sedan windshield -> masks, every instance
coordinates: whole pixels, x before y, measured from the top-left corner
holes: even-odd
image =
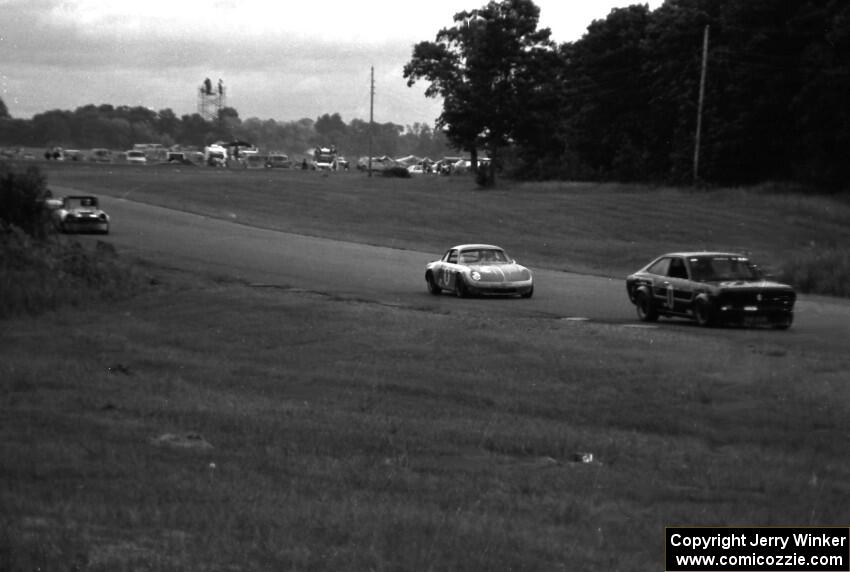
[[[500,249],[471,249],[461,251],[459,263],[464,264],[502,264],[510,262],[505,252]]]
[[[689,260],[694,280],[704,282],[745,280],[756,280],[760,278],[759,274],[746,258],[734,256],[711,256],[690,258]]]

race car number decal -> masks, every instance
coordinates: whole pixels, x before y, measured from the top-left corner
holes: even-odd
[[[667,290],[667,296],[666,303],[668,308],[672,310],[674,307],[674,289],[672,284],[669,284]]]

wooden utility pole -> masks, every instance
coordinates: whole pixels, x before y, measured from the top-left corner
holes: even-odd
[[[693,184],[696,186],[699,180],[699,163],[701,139],[702,119],[705,91],[706,75],[708,55],[709,37],[709,25],[706,25],[704,31],[702,61],[698,104],[696,134],[695,135],[695,146],[693,162]]]
[[[373,150],[372,146],[373,128],[374,94],[375,90],[374,77],[374,65],[371,68],[370,93],[370,120],[369,124],[368,167],[368,176],[372,178],[372,160]]]

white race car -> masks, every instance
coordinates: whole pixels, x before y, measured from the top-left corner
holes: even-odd
[[[430,263],[426,267],[425,278],[430,294],[439,295],[444,289],[453,292],[460,297],[475,295],[518,295],[524,298],[530,298],[533,294],[533,278],[529,269],[516,263],[501,247],[485,244],[466,244],[451,247],[441,259]]]
[[[105,234],[109,233],[110,218],[98,205],[97,197],[89,195],[74,195],[62,197],[60,204],[55,207],[52,211],[53,222],[58,231],[65,233],[78,233],[89,232]]]

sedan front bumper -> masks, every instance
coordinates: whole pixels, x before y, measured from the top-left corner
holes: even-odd
[[[735,307],[725,306],[719,308],[718,319],[722,323],[752,326],[759,325],[790,325],[793,321],[794,314],[792,309],[751,306],[743,307]]]

